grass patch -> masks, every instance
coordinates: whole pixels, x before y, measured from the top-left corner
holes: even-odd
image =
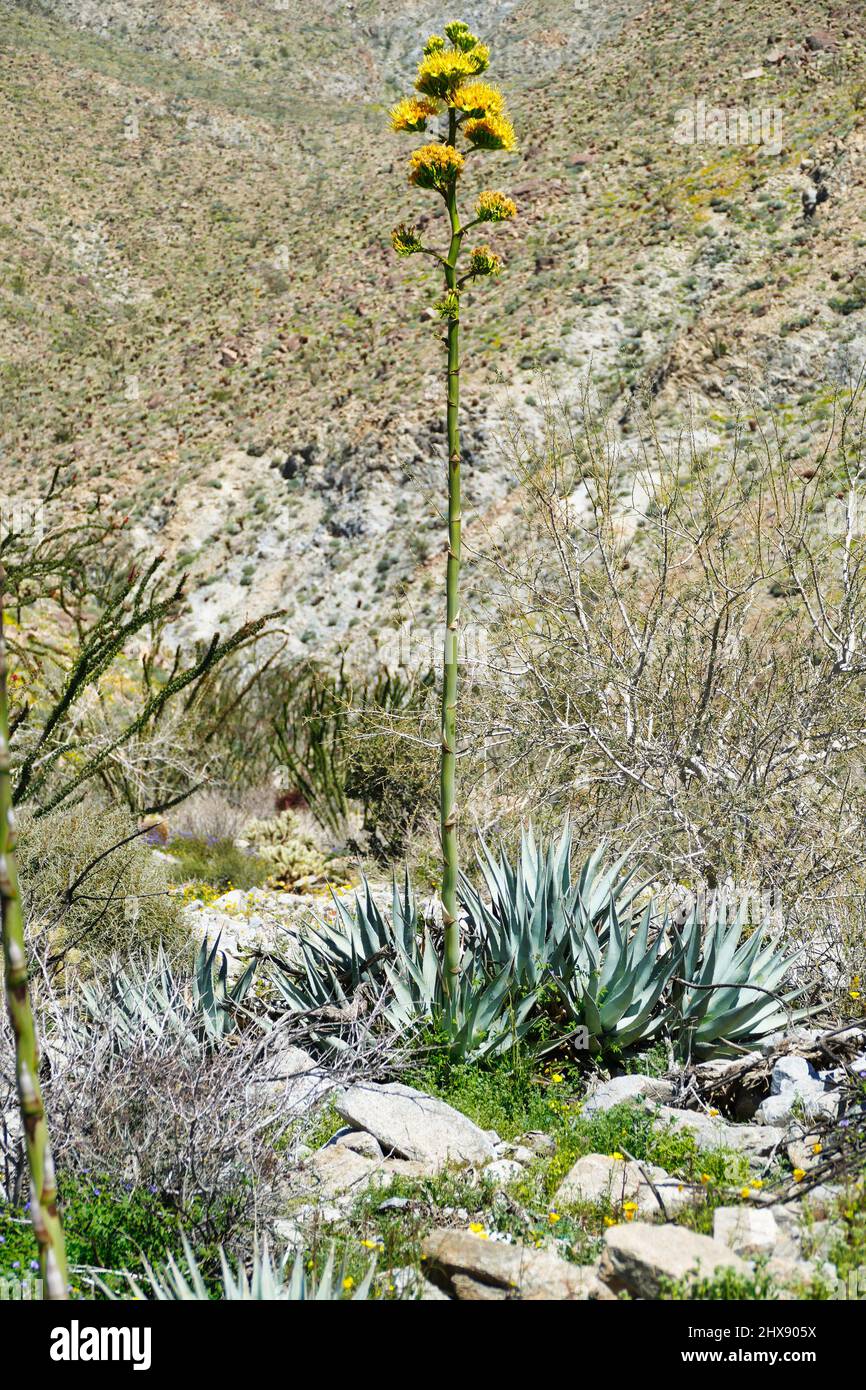
[[[63,1179],[60,1190],[68,1260],[72,1274],[73,1297],[98,1298],[82,1268],[95,1269],[117,1292],[129,1292],[125,1279],[101,1271],[125,1271],[141,1277],[146,1264],[161,1265],[169,1253],[182,1256],[182,1232],[186,1232],[207,1282],[220,1288],[218,1246],[236,1233],[236,1215],[228,1199],[222,1209],[204,1212],[196,1202],[182,1212],[169,1194],[96,1176]],[[38,1251],[27,1209],[0,1203],[0,1280],[14,1281],[38,1276]]]
[[[224,892],[236,888],[243,890],[263,886],[273,868],[263,859],[239,849],[230,838],[216,839],[176,836],[171,841],[168,850],[177,863],[171,870],[175,881],[200,883]]]

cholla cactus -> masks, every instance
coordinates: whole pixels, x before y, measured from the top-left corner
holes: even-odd
[[[329,874],[336,875],[345,867],[337,861],[328,860],[318,848],[312,836],[303,831],[299,819],[290,808],[268,820],[253,820],[244,827],[243,841],[251,844],[257,854],[269,864],[271,871],[268,881],[270,886],[294,891],[321,883]]]
[[[442,138],[416,148],[409,159],[409,181],[419,188],[435,191],[442,197],[451,229],[447,255],[424,246],[416,228],[402,223],[391,233],[394,250],[401,257],[417,254],[431,255],[442,267],[446,290],[434,308],[447,327],[448,544],[447,552],[446,621],[441,727],[440,823],[443,863],[441,895],[445,936],[445,980],[454,980],[461,966],[457,904],[458,861],[456,783],[456,724],[461,526],[461,490],[459,426],[459,329],[462,292],[466,284],[502,271],[500,257],[485,243],[470,250],[465,271],[460,274],[459,263],[467,232],[476,225],[503,222],[516,215],[516,204],[502,192],[486,189],[477,196],[474,218],[463,223],[458,209],[457,186],[465,171],[467,158],[477,151],[513,151],[517,143],[501,91],[480,78],[489,65],[489,49],[462,23],[451,23],[427,41],[414,84],[419,95],[403,99],[390,110],[391,126],[397,132],[425,133],[432,122],[443,124]],[[458,149],[458,138],[465,142],[465,150]]]
[[[10,773],[7,659],[3,620],[5,576],[0,566],[0,901],[2,905],[2,936],[6,997],[15,1044],[16,1076],[30,1175],[30,1213],[38,1246],[43,1298],[62,1301],[68,1297],[68,1277],[63,1230],[57,1206],[56,1183],[39,1077],[39,1053],[28,985],[28,970],[20,896],[14,850],[15,836]]]

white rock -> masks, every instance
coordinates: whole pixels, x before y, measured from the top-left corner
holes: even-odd
[[[518,1143],[530,1148],[534,1154],[548,1156],[555,1153],[557,1146],[555,1138],[551,1135],[543,1131],[530,1131],[519,1137]]]
[[[531,1165],[534,1162],[536,1155],[533,1150],[522,1144],[504,1146],[503,1155],[523,1166]]]
[[[754,1118],[760,1126],[783,1126],[795,1117],[801,1117],[810,1122],[820,1118],[836,1118],[842,1098],[840,1092],[825,1089],[818,1080],[810,1080],[785,1087],[780,1093],[767,1097],[758,1108]]]
[[[615,1208],[622,1208],[624,1203],[636,1203],[635,1216],[639,1219],[653,1218],[663,1213],[668,1216],[703,1198],[703,1194],[669,1176],[664,1169],[651,1165],[640,1165],[631,1161],[614,1159],[607,1155],[589,1154],[578,1160],[558,1188],[555,1199],[558,1204],[580,1201],[596,1203],[607,1201]]]
[[[425,1165],[430,1171],[437,1171],[449,1163],[487,1164],[496,1157],[494,1145],[486,1134],[467,1117],[441,1100],[399,1083],[357,1083],[341,1094],[334,1104],[338,1114],[348,1123],[375,1136],[385,1152]]]
[[[305,1112],[335,1089],[335,1083],[326,1068],[322,1068],[310,1054],[288,1042],[278,1034],[265,1042],[252,1085],[260,1094],[266,1094],[283,1114],[287,1111],[301,1113]]]
[[[514,1159],[508,1158],[498,1159],[487,1165],[483,1171],[484,1177],[500,1186],[505,1186],[518,1179],[523,1177],[524,1173],[522,1165]]]
[[[771,1096],[778,1096],[786,1089],[801,1083],[808,1083],[815,1079],[815,1074],[805,1057],[795,1055],[780,1058],[774,1065],[771,1077]]]
[[[771,1209],[748,1205],[737,1207],[718,1207],[714,1214],[713,1234],[715,1239],[720,1241],[740,1255],[747,1256],[764,1254],[773,1251],[779,1242],[780,1233]]]
[[[345,1192],[355,1197],[372,1186],[389,1187],[396,1176],[417,1180],[427,1175],[429,1170],[422,1164],[393,1159],[378,1160],[367,1157],[343,1146],[332,1145],[314,1153],[305,1163],[300,1173],[292,1175],[291,1185],[297,1193],[305,1193],[320,1199],[330,1199]]]
[[[661,1079],[640,1074],[630,1074],[612,1078],[602,1083],[582,1102],[582,1114],[588,1116],[608,1110],[627,1101],[643,1098],[661,1101],[669,1100],[674,1091],[671,1083]]]
[[[364,1131],[349,1130],[348,1132],[338,1135],[333,1142],[336,1146],[347,1148],[366,1157],[381,1160],[384,1156],[381,1146],[374,1136]]]
[[[723,1147],[744,1153],[751,1157],[763,1157],[779,1146],[785,1138],[785,1130],[772,1126],[768,1123],[760,1125],[731,1125],[718,1116],[710,1116],[701,1112],[681,1110],[662,1106],[657,1111],[656,1128],[663,1129],[668,1123],[676,1129],[685,1129],[692,1132],[698,1149],[702,1151],[712,1151]]]

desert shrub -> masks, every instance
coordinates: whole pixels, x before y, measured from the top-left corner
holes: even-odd
[[[286,790],[302,798],[321,826],[342,838],[351,828],[352,802],[359,805],[363,830],[373,853],[384,859],[401,856],[409,833],[436,809],[436,709],[431,675],[417,677],[382,669],[371,674],[351,671],[345,662],[333,669],[312,661],[298,667],[270,672],[257,689],[262,721],[268,726],[272,764]]]
[[[245,890],[264,884],[272,870],[271,864],[264,857],[241,848],[230,838],[215,839],[177,834],[171,837],[167,846],[168,852],[177,863],[170,867],[171,877],[177,881],[203,884],[223,891],[233,888]]]
[[[757,427],[712,450],[690,437],[660,440],[651,418],[640,418],[634,442],[626,451],[587,399],[576,412],[551,412],[543,443],[517,435],[513,441],[524,484],[523,541],[495,551],[493,566],[509,597],[491,644],[488,680],[477,690],[472,751],[486,794],[507,818],[516,804],[542,818],[554,807],[568,808],[583,839],[607,833],[644,849],[650,869],[670,882],[711,889],[732,879],[739,889],[777,890],[787,903],[841,892],[854,898],[866,882],[866,854],[860,829],[866,809],[861,771],[866,751],[866,690],[862,652],[866,626],[866,549],[861,528],[863,440],[857,394],[839,399],[815,468],[793,474],[783,433]],[[498,740],[485,746],[483,734],[493,726]]]
[[[438,776],[438,700],[430,675],[406,686],[399,703],[389,706],[370,704],[360,711],[347,732],[346,794],[362,806],[363,822],[372,852],[384,861],[402,858],[409,838],[435,816]]]
[[[244,660],[248,688],[262,669],[251,655],[266,637],[267,616],[248,622],[227,637],[196,643],[190,651],[173,646],[165,633],[185,598],[184,582],[165,582],[160,558],[138,565],[121,521],[94,503],[75,500],[75,472],[58,469],[40,502],[43,526],[4,531],[0,544],[10,619],[6,626],[13,688],[11,753],[15,804],[29,807],[37,818],[79,798],[84,787],[94,786],[136,816],[175,805],[201,784],[203,771],[219,757],[218,736],[224,736],[237,695],[233,687],[229,702],[211,689],[227,662]],[[147,634],[144,657],[139,648],[142,634]]]
[[[89,970],[95,961],[110,955],[125,956],[146,947],[163,946],[171,954],[184,950],[190,937],[182,916],[180,898],[172,889],[166,864],[157,859],[151,846],[123,812],[104,810],[84,802],[37,819],[25,812],[20,815],[19,863],[28,934],[48,960]]]

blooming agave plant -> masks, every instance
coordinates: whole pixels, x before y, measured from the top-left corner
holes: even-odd
[[[444,973],[446,988],[460,970],[460,944],[457,917],[458,855],[455,779],[459,578],[461,543],[461,492],[459,422],[459,330],[461,294],[466,284],[501,271],[500,257],[486,243],[471,247],[461,273],[460,261],[467,232],[476,225],[507,221],[516,215],[516,203],[497,190],[478,193],[474,218],[462,224],[456,191],[468,157],[477,151],[515,150],[515,131],[507,116],[503,94],[480,77],[489,65],[489,49],[461,22],[446,25],[443,37],[435,34],[428,39],[415,81],[417,95],[400,100],[390,111],[392,128],[398,132],[425,132],[431,122],[442,123],[443,139],[421,145],[409,158],[409,182],[442,196],[450,225],[450,242],[446,256],[423,245],[415,226],[400,223],[392,232],[392,243],[398,256],[431,255],[443,268],[444,294],[435,307],[447,327],[448,531],[446,617],[441,723],[440,818],[443,865],[441,896],[445,932]],[[458,147],[458,140],[465,142],[465,152]]]

